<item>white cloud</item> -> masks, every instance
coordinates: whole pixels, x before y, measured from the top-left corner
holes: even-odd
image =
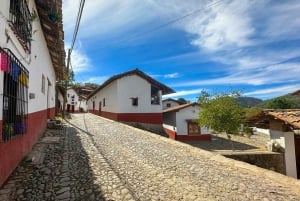
[[[164,77],[162,78],[172,79],[177,78],[181,76],[183,75],[181,75],[177,72],[174,73],[164,74],[157,74],[147,73],[150,77],[157,78]]]
[[[289,62],[281,63],[282,61],[292,59],[300,56],[299,46],[290,47],[281,43],[280,48],[272,46],[274,42],[299,38],[300,24],[300,2],[296,0],[279,1],[261,0],[224,0],[211,7],[212,1],[186,0],[161,1],[157,0],[132,0],[128,1],[110,0],[86,1],[83,12],[83,16],[78,37],[88,39],[98,43],[94,45],[106,46],[99,42],[111,43],[129,38],[134,34],[140,33],[194,11],[203,8],[196,14],[170,25],[166,28],[178,29],[187,33],[191,44],[200,50],[151,62],[168,62],[173,61],[174,65],[185,62],[188,64],[199,63],[203,61],[211,61],[225,65],[224,69],[216,67],[220,72],[225,73],[224,77],[204,80],[196,80],[183,83],[174,83],[173,86],[193,86],[242,84],[255,86],[287,82],[294,83],[299,82],[300,67],[298,62]],[[71,39],[74,29],[79,1],[64,0],[63,7],[64,26],[67,38]],[[75,73],[85,72],[91,70],[90,59],[84,53],[83,49],[78,48],[72,52],[72,62]],[[181,74],[177,72],[164,75],[153,75],[153,77],[176,78]],[[137,43],[136,39],[128,41],[129,46]],[[183,94],[194,92],[193,90],[177,92]],[[148,33],[139,39],[147,40]],[[206,68],[201,66],[198,68]]]
[[[277,39],[286,40],[287,38],[292,39],[298,39],[300,38],[299,34],[300,24],[300,2],[297,0],[291,0],[287,1],[283,1],[279,4],[275,4],[275,5],[270,7],[269,9],[272,14],[269,18],[267,18],[265,23],[266,27],[263,33],[265,37],[269,38],[270,37]]]
[[[71,58],[71,62],[73,69],[73,70],[75,74],[78,73],[90,71],[92,71],[92,67],[90,63],[89,57],[80,51],[80,50],[75,49],[72,51]]]
[[[251,45],[253,42],[249,39],[252,35],[254,33],[254,29],[251,25],[251,19],[248,15],[248,10],[251,6],[250,1],[243,1],[243,4],[239,1],[229,1],[222,3],[222,5],[215,6],[208,8],[205,14],[206,16],[204,17],[204,13],[195,19],[191,18],[191,20],[187,21],[185,29],[188,32],[195,34],[198,37],[192,41],[192,44],[198,46],[203,49],[210,51],[215,51],[235,47],[242,47]]]
[[[300,84],[296,84],[298,85],[287,85],[271,88],[262,89],[248,92],[242,95],[249,96],[253,96],[264,99],[275,97],[287,94],[299,90],[300,86]]]
[[[177,72],[173,73],[164,75],[164,78],[177,78],[181,75]]]
[[[171,86],[176,87],[185,87],[197,86],[220,85],[229,85],[236,84],[253,85],[255,86],[267,84],[283,83],[290,82],[299,82],[300,67],[300,63],[285,63],[281,64],[272,65],[258,69],[242,70],[223,77],[212,79],[194,81],[178,83],[170,84]]]
[[[166,95],[163,96],[164,100],[166,98],[177,98],[189,95],[199,94],[198,95],[202,92],[200,91],[203,91],[203,88],[200,89],[186,90],[179,91],[175,93]]]

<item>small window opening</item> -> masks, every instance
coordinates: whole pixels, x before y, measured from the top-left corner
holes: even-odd
[[[138,106],[138,98],[137,97],[133,97],[131,98],[132,104],[132,106]]]
[[[160,103],[159,89],[157,87],[153,86],[151,86],[151,104],[154,104],[159,105]]]

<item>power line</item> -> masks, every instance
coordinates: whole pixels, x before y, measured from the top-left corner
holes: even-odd
[[[184,19],[191,16],[196,14],[203,10],[211,7],[216,6],[222,2],[222,0],[219,0],[215,2],[206,6],[206,7],[198,9],[184,15],[177,18],[171,20],[163,24],[157,26],[145,31],[143,31],[139,33],[133,35],[127,38],[122,39],[111,42],[110,44],[119,43],[126,41],[129,41],[134,39],[145,35],[159,30],[164,28],[168,26]],[[100,47],[103,48],[108,46],[110,45],[105,45],[107,46]]]
[[[83,10],[84,4],[85,4],[85,0],[81,0],[80,2],[79,9],[77,16],[75,27],[73,35],[72,43],[71,44],[71,48],[70,48],[72,52],[75,43],[79,28],[80,23]]]

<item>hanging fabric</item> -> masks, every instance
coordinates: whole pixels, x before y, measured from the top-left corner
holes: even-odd
[[[1,71],[2,71],[6,72],[7,68],[7,55],[3,52],[1,52]]]

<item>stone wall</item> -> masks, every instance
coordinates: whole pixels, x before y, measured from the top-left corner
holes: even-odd
[[[281,153],[269,152],[271,153],[238,153],[226,154],[222,154],[226,157],[245,162],[266,169],[272,170],[282,174],[286,174],[285,164],[284,159],[284,155]]]

